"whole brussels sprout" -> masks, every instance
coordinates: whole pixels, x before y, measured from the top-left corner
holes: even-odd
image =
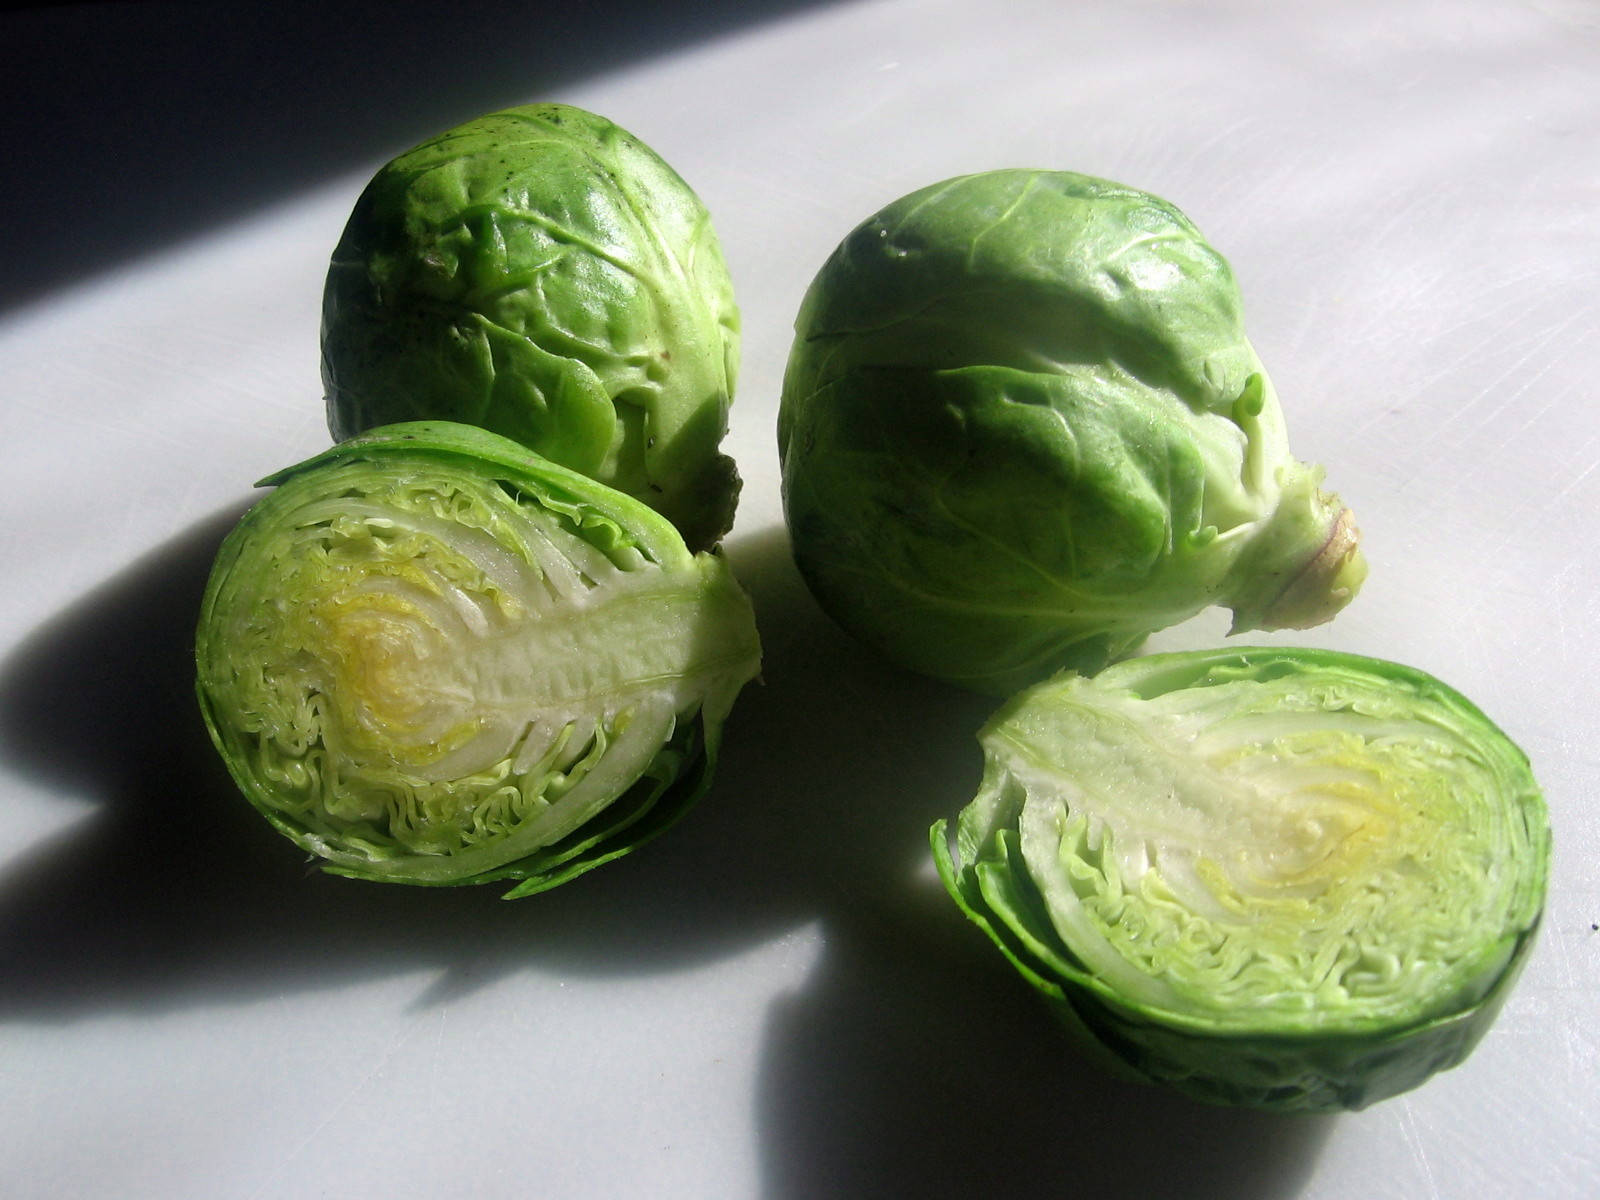
[[[958,819],[952,848],[943,821],[933,827],[933,854],[949,892],[1097,1057],[1121,1075],[1172,1086],[1204,1101],[1283,1110],[1352,1110],[1396,1094],[1463,1060],[1485,1033],[1530,950],[1545,902],[1551,843],[1544,804],[1525,756],[1472,704],[1437,679],[1397,664],[1326,651],[1277,648],[1187,652],[1131,659],[1088,679],[1068,672],[1024,692],[1003,706],[980,733],[986,764],[982,786]]]
[[[639,502],[478,428],[441,422],[400,424],[375,430],[267,479],[277,488],[247,513],[220,549],[203,601],[197,640],[197,690],[212,738],[245,795],[275,827],[338,874],[391,882],[440,885],[519,880],[510,897],[547,889],[631,850],[677,820],[711,780],[723,723],[740,689],[758,671],[759,647],[751,606],[721,556],[690,553],[670,523]]]
[[[740,484],[734,463],[720,453],[738,366],[739,321],[730,278],[706,209],[688,185],[644,143],[602,117],[565,105],[540,104],[485,115],[433,138],[382,167],[360,196],[331,260],[322,307],[322,367],[330,432],[339,441],[379,425],[419,418],[472,423],[515,439],[551,460],[629,493],[669,517],[693,549],[709,548],[731,526]]]
[[[1129,652],[1149,635],[1219,603],[1233,608],[1235,630],[1306,627],[1327,620],[1349,600],[1366,574],[1351,513],[1318,487],[1322,472],[1290,456],[1277,397],[1244,333],[1237,289],[1227,264],[1173,205],[1138,190],[1064,171],[1006,170],[955,178],[898,200],[856,228],[826,261],[803,300],[783,387],[778,429],[785,510],[797,564],[821,604],[847,629],[910,668],[1000,694],[1066,667],[1092,671]]]

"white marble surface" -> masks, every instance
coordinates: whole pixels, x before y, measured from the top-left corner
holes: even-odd
[[[594,52],[552,87],[498,64],[469,109],[428,117],[253,205],[28,291],[0,311],[0,1092],[0,1193],[13,1197],[747,1197],[1040,1196],[1393,1198],[1600,1195],[1600,753],[1600,548],[1600,222],[1600,9],[1586,0],[1308,3],[864,1],[782,11],[606,66]],[[813,271],[847,228],[891,198],[952,173],[1008,165],[1065,166],[1143,186],[1183,206],[1235,265],[1255,343],[1283,396],[1297,453],[1320,462],[1361,519],[1373,576],[1347,614],[1299,640],[1399,659],[1435,672],[1471,696],[1528,749],[1547,792],[1558,844],[1545,930],[1519,989],[1473,1060],[1409,1096],[1343,1118],[1287,1119],[1211,1109],[1105,1080],[1070,1056],[1034,999],[929,884],[923,830],[970,795],[980,765],[971,733],[988,706],[863,660],[813,607],[787,562],[777,490],[773,419],[794,308]],[[215,544],[255,479],[325,444],[315,356],[325,262],[359,187],[384,158],[457,118],[538,98],[602,111],[653,144],[699,191],[715,215],[745,311],[745,367],[728,444],[748,482],[729,554],[757,600],[767,651],[765,682],[736,711],[717,788],[688,822],[646,851],[542,898],[507,905],[482,892],[411,892],[315,876],[233,796],[197,733],[184,657],[197,591]],[[1225,627],[1208,616],[1162,644],[1206,644]],[[27,230],[11,227],[6,258],[28,255]],[[418,89],[461,84],[415,69]]]

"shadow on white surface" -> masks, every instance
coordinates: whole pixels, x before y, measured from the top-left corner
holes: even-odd
[[[1333,1118],[1280,1116],[1206,1107],[1165,1091],[1115,1081],[1076,1057],[1055,1019],[984,936],[960,915],[931,871],[928,826],[956,812],[976,790],[983,761],[974,734],[996,702],[879,665],[830,624],[804,590],[780,529],[732,542],[729,559],[755,595],[767,656],[767,687],[743,700],[729,732],[730,754],[703,822],[729,859],[745,851],[744,866],[713,883],[716,901],[818,921],[823,950],[803,989],[775,1001],[768,1016],[756,1092],[766,1200],[804,1200],[819,1196],[941,1196],[1230,1198],[1294,1195],[1310,1176]],[[713,847],[673,838],[675,852],[702,854]]]
[[[659,5],[630,0],[487,0],[445,8],[403,0],[326,0],[314,5],[239,0],[227,5],[153,3],[28,5],[6,16],[7,68],[0,75],[0,156],[26,166],[8,176],[8,226],[20,239],[0,286],[0,308],[195,236],[218,224],[252,214],[343,171],[371,172],[392,154],[482,111],[547,98],[553,90],[685,48],[812,4],[812,0],[707,0],[695,5]]]
[[[235,507],[190,528],[34,631],[0,668],[0,749],[14,769],[99,807],[76,824],[22,854],[0,885],[0,1019],[64,1020],[109,1011],[152,1012],[334,986],[401,970],[434,969],[440,975],[416,1006],[438,1004],[530,967],[569,975],[626,976],[684,968],[729,954],[862,902],[888,903],[905,871],[926,855],[926,826],[975,782],[972,730],[988,705],[866,663],[813,606],[794,573],[781,531],[736,542],[730,552],[755,595],[769,647],[765,683],[748,688],[727,730],[724,758],[713,791],[681,825],[640,852],[542,897],[503,904],[499,888],[415,889],[326,877],[256,816],[234,787],[207,739],[193,696],[193,626],[211,560],[240,510]],[[870,763],[845,773],[834,762]]]
[[[1052,1016],[987,943],[933,948],[878,930],[838,924],[826,929],[826,950],[807,989],[775,1006],[769,1021],[759,1095],[766,1200],[800,1200],[820,1196],[1002,1196],[1023,1200],[1089,1195],[1100,1200],[1249,1200],[1300,1195],[1338,1118],[1322,1116],[1289,1116],[1201,1106],[1171,1092],[1114,1080],[1076,1056]]]
[[[1207,1109],[1162,1092],[1116,1083],[1076,1060],[1044,1007],[952,907],[926,866],[928,824],[956,810],[975,788],[982,761],[972,736],[992,702],[901,673],[865,657],[815,608],[792,565],[781,529],[734,537],[727,553],[754,596],[766,645],[765,682],[747,690],[728,727],[726,752],[712,793],[677,829],[633,855],[544,896],[505,904],[496,889],[417,889],[337,879],[317,873],[238,796],[207,740],[192,697],[192,624],[212,556],[239,511],[230,509],[190,529],[40,628],[0,668],[0,749],[23,770],[100,808],[24,857],[0,886],[0,1021],[58,1023],[106,1013],[147,1014],[344,986],[396,971],[437,970],[437,979],[413,1007],[434,1009],[521,971],[614,978],[676,971],[740,951],[805,925],[821,930],[822,954],[804,989],[776,1000],[767,1018],[755,1103],[766,1194],[774,1200],[822,1195],[978,1194],[1057,1195],[1068,1185],[1103,1197],[1288,1195],[1308,1174],[1330,1122]]]

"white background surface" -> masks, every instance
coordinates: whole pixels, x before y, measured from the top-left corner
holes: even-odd
[[[54,151],[64,220],[9,221],[0,249],[25,279],[0,313],[0,1194],[13,1197],[760,1197],[1029,1196],[1580,1197],[1600,1194],[1600,750],[1600,549],[1600,221],[1600,6],[1589,2],[1089,3],[872,0],[710,22],[687,37],[667,19],[596,9],[566,35],[526,12],[474,48],[441,23],[436,56],[364,64],[385,108],[314,108],[249,77],[210,113],[172,100],[142,127],[150,144]],[[1074,1059],[1026,988],[929,883],[924,830],[971,795],[980,763],[972,734],[988,705],[865,660],[819,615],[787,563],[772,425],[793,312],[813,271],[850,226],[903,192],[958,172],[1016,165],[1067,167],[1145,187],[1181,205],[1234,263],[1255,343],[1283,398],[1297,455],[1319,461],[1360,519],[1373,574],[1355,606],[1302,641],[1406,660],[1466,691],[1530,752],[1548,795],[1558,845],[1545,930],[1518,990],[1472,1061],[1408,1096],[1347,1117],[1291,1119],[1213,1109],[1104,1079]],[[231,793],[198,729],[184,660],[198,591],[216,544],[257,478],[323,447],[316,325],[325,262],[362,183],[388,156],[478,111],[543,98],[591,107],[644,137],[696,187],[715,215],[745,314],[744,368],[728,445],[748,483],[728,554],[755,597],[766,646],[765,683],[741,700],[714,792],[668,839],[548,896],[505,905],[488,892],[415,892],[316,876]],[[32,38],[58,20],[83,36],[61,63],[139,52],[138,26],[162,8],[99,25],[94,11],[7,19]],[[168,133],[186,174],[139,210],[138,162]],[[347,43],[313,45],[319,70],[376,52],[354,24]],[[271,166],[294,160],[297,138],[320,151],[288,179],[247,179],[251,153]],[[1226,628],[1220,615],[1162,637],[1161,645],[1212,644]],[[243,147],[211,139],[231,122],[258,131]]]

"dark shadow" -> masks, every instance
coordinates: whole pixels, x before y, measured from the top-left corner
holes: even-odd
[[[780,749],[791,776],[767,779],[766,792],[794,811],[781,814],[788,845],[761,856],[776,864],[788,857],[812,882],[806,899],[819,915],[822,956],[803,989],[776,1002],[769,1016],[757,1101],[767,1200],[809,1200],[813,1197],[960,1196],[1248,1199],[1298,1194],[1332,1126],[1332,1118],[1283,1116],[1202,1106],[1171,1092],[1114,1080],[1076,1056],[1057,1020],[984,936],[950,902],[931,867],[927,832],[934,819],[955,814],[977,790],[982,760],[974,735],[993,703],[859,666],[860,651],[834,642],[813,621],[814,606],[789,604],[798,625],[767,632],[780,660],[790,667],[780,688],[794,728],[762,724],[753,742]]]
[[[544,98],[561,87],[807,7],[807,0],[709,0],[691,5],[620,0],[486,0],[453,6],[397,0],[243,1],[226,4],[128,2],[32,6],[0,15],[6,66],[0,73],[0,162],[7,164],[7,218],[1,240],[0,310],[264,208],[342,171],[368,172],[421,139],[488,110]]]
[[[859,650],[818,611],[793,568],[781,529],[734,537],[726,552],[757,603],[768,682],[748,687],[727,727],[724,755],[711,793],[675,830],[636,853],[545,895],[503,903],[499,888],[423,889],[336,879],[318,872],[239,797],[208,742],[192,696],[192,625],[211,560],[237,509],[192,527],[36,631],[0,668],[0,750],[14,767],[96,807],[78,823],[29,851],[0,880],[0,1020],[65,1021],[109,1011],[150,1013],[330,987],[405,971],[437,971],[415,1004],[426,1007],[522,971],[614,977],[679,970],[758,945],[804,924],[820,928],[823,955],[806,987],[773,1007],[756,1101],[771,1200],[827,1195],[989,1194],[1000,1170],[1008,1194],[1050,1196],[1086,1186],[1100,1196],[1258,1196],[1289,1193],[1306,1174],[1328,1123],[1205,1109],[1161,1092],[1114,1083],[1073,1059],[1041,1004],[948,902],[927,868],[927,825],[957,810],[976,788],[981,762],[973,735],[992,703],[888,668]]]
[[[24,854],[0,884],[0,1016],[61,1020],[101,1010],[159,1010],[435,966],[440,976],[422,1004],[527,968],[608,975],[671,970],[742,949],[826,912],[855,890],[878,895],[891,886],[879,873],[886,856],[908,863],[918,850],[930,775],[942,760],[923,751],[925,734],[969,757],[973,704],[867,660],[817,611],[793,569],[781,529],[732,540],[727,551],[758,605],[770,685],[750,685],[729,723],[718,779],[702,804],[669,834],[632,855],[546,895],[504,904],[498,887],[423,890],[323,876],[241,799],[210,745],[193,698],[193,625],[211,559],[239,509],[198,524],[40,628],[0,668],[0,750],[15,767],[97,807],[79,822]]]
[[[955,929],[960,917],[901,911],[896,914],[861,912],[827,923],[823,958],[804,990],[776,1004],[768,1022],[766,1053],[758,1090],[767,1200],[809,1200],[813,1197],[998,1196],[1027,1200],[1090,1196],[1103,1200],[1251,1200],[1299,1195],[1336,1118],[1286,1116],[1202,1106],[1169,1091],[1115,1080],[1075,1056],[1055,1018],[976,929]]]

